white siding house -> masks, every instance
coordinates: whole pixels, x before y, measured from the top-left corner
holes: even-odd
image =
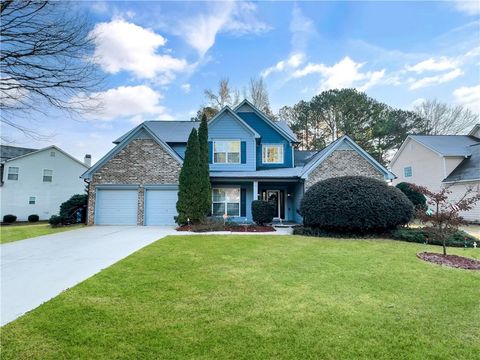
[[[2,184],[0,188],[1,210],[1,217],[7,214],[17,215],[17,221],[26,221],[29,215],[36,214],[43,220],[48,219],[51,215],[58,214],[60,204],[75,194],[85,194],[85,183],[79,176],[89,168],[89,156],[85,156],[86,162],[81,162],[55,146],[49,147],[8,159],[3,158],[2,168]],[[2,146],[2,150],[7,147]]]
[[[406,182],[423,186],[432,191],[437,191],[444,187],[448,187],[451,192],[450,201],[457,201],[470,188],[480,192],[480,126],[476,125],[468,135],[432,135],[428,136],[416,135],[409,135],[391,161],[390,168],[397,177],[393,182],[395,185],[401,182]],[[466,220],[480,224],[480,203],[477,203],[471,211],[460,213]]]

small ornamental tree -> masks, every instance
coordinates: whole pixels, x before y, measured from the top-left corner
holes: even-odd
[[[417,210],[417,217],[426,225],[430,232],[437,240],[441,241],[443,248],[443,255],[447,255],[446,248],[447,239],[457,232],[460,225],[466,222],[460,215],[460,211],[468,211],[472,209],[475,204],[480,200],[480,190],[472,187],[466,189],[465,193],[456,201],[449,200],[450,191],[447,186],[436,192],[430,191],[425,187],[412,185],[413,189],[423,194],[427,197],[427,204],[433,207],[433,209],[421,209]]]
[[[177,219],[176,218],[178,224],[182,225],[187,223],[188,219],[193,223],[197,223],[205,217],[204,211],[205,207],[203,203],[203,195],[200,193],[201,189],[201,179],[199,155],[200,151],[198,137],[196,129],[192,129],[188,140],[183,163],[179,178],[179,185],[178,200],[176,205],[178,214]]]
[[[202,203],[203,214],[206,216],[211,212],[212,198],[212,192],[209,174],[209,157],[208,134],[208,123],[207,118],[204,113],[198,131],[199,149],[200,183],[200,194],[203,198]]]
[[[402,182],[396,185],[396,187],[402,191],[408,198],[413,204],[416,210],[421,209],[426,209],[426,204],[427,200],[425,196],[420,192],[416,190],[412,187],[413,184],[406,182]]]
[[[80,208],[82,212],[82,223],[85,219],[86,212],[85,210],[87,205],[88,199],[88,194],[76,194],[71,196],[68,200],[62,203],[59,210],[59,215],[62,220],[63,221],[73,216]]]

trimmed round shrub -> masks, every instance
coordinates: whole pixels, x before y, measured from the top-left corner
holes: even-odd
[[[300,209],[300,213],[303,217],[305,227],[320,228],[329,231],[355,233],[382,232],[386,230],[393,229],[400,225],[406,224],[411,220],[414,213],[414,207],[408,198],[398,189],[388,185],[383,181],[361,176],[347,176],[343,177],[332,178],[316,183],[305,192]]]
[[[35,214],[30,215],[28,217],[28,221],[34,223],[39,221],[39,216]]]
[[[61,224],[62,224],[62,217],[58,215],[52,215],[48,221],[51,226],[57,226]]]
[[[88,195],[84,194],[75,194],[68,200],[62,203],[59,210],[59,216],[63,219],[67,219],[73,217],[78,209],[81,208],[82,210],[82,217],[81,221],[84,222],[85,218],[86,211],[83,210],[87,207]]]
[[[3,217],[3,222],[6,223],[13,223],[17,220],[17,216],[10,214],[8,214]]]
[[[252,202],[252,216],[253,220],[256,224],[261,226],[267,223],[272,222],[275,212],[275,205],[271,202],[260,200],[256,200]]]
[[[396,187],[402,191],[412,203],[416,209],[419,209],[426,208],[427,199],[426,198],[423,194],[417,191],[412,188],[410,183],[406,182],[402,182],[396,185]]]

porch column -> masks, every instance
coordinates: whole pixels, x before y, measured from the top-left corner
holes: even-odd
[[[253,184],[253,200],[258,200],[258,181],[254,181]]]

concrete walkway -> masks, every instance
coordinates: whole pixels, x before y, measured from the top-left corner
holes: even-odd
[[[179,234],[171,227],[117,226],[95,226],[18,241],[1,245],[0,250],[1,291],[0,324],[3,325],[14,320],[26,312],[32,310],[53,297],[124,258],[143,247],[155,241],[168,235]]]

